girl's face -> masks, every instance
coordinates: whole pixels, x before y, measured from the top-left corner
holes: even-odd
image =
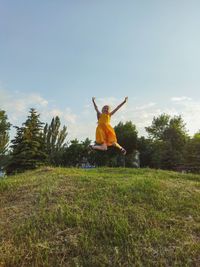
[[[107,105],[105,105],[102,109],[102,113],[109,114],[110,112],[110,107]]]

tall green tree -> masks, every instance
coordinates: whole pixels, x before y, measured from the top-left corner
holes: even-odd
[[[121,122],[117,125],[114,128],[116,133],[117,139],[119,144],[126,149],[127,153],[125,157],[120,154],[119,155],[119,151],[116,151],[115,154],[118,154],[113,159],[111,162],[111,164],[118,166],[134,167],[135,165],[135,160],[137,145],[138,133],[136,129],[136,126],[130,121],[128,121],[124,123]]]
[[[85,147],[83,143],[78,141],[78,139],[75,139],[70,141],[71,142],[69,146],[65,149],[64,158],[65,162],[65,166],[71,167],[72,166],[76,167],[80,166],[82,161],[85,156],[85,151],[86,153]]]
[[[148,127],[145,127],[146,130],[150,138],[154,140],[162,140],[162,142],[164,138],[164,134],[168,127],[169,127],[170,117],[168,114],[161,114],[161,115],[156,118],[156,117],[153,118],[152,125]]]
[[[153,167],[152,164],[152,157],[154,149],[153,146],[154,142],[149,138],[144,138],[146,137],[142,136],[138,139],[137,145],[138,143],[138,149],[140,153],[140,166],[143,167]]]
[[[9,158],[8,150],[9,138],[9,132],[11,125],[8,121],[8,118],[5,111],[4,110],[0,110],[0,169],[5,167]]]
[[[138,131],[137,133],[136,126],[130,121],[128,121],[124,123],[121,122],[117,125],[114,127],[117,137],[118,143],[126,149],[127,153],[127,155],[133,153],[137,146],[137,139]]]
[[[185,148],[184,160],[184,164],[186,169],[192,172],[196,172],[199,173],[200,171],[200,132],[198,132],[191,138],[188,141]]]
[[[163,114],[158,117],[154,118],[151,126],[145,128],[149,135],[149,138],[153,141],[152,166],[158,168],[171,169],[175,169],[179,165],[183,163],[184,148],[188,139],[188,135],[185,126],[185,124],[181,116],[177,116],[171,117],[167,114]]]
[[[46,152],[47,152],[49,161],[51,164],[62,165],[62,159],[64,151],[66,144],[64,143],[67,135],[67,127],[65,126],[64,125],[62,129],[60,129],[61,124],[60,119],[57,115],[54,119],[53,117],[50,125],[46,124],[44,128],[44,141]]]
[[[174,116],[174,117],[170,119],[168,128],[165,131],[163,137],[165,144],[163,156],[163,160],[162,167],[168,169],[173,169],[178,167],[183,164],[184,158],[184,150],[189,137],[188,136],[185,126],[185,124],[181,116]]]
[[[43,124],[39,118],[40,116],[35,109],[32,108],[30,111],[26,121],[23,123],[22,127],[16,127],[17,132],[15,137],[12,141],[11,149],[12,147],[12,157],[9,164],[8,163],[7,169],[8,173],[20,172],[29,169],[33,169],[45,163],[47,156],[44,150],[43,126]]]
[[[9,132],[11,125],[8,121],[8,119],[5,111],[4,110],[0,110],[0,156],[4,154],[6,150],[9,140]]]

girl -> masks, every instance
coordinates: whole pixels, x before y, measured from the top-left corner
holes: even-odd
[[[110,124],[110,117],[122,106],[127,102],[128,98],[129,97],[124,98],[126,99],[112,111],[110,111],[110,106],[106,105],[102,108],[102,112],[99,111],[97,106],[95,102],[95,97],[92,98],[92,99],[94,106],[95,109],[97,113],[98,123],[98,125],[96,129],[96,143],[100,145],[96,145],[90,146],[90,148],[103,151],[107,150],[108,145],[109,146],[113,146],[119,148],[123,155],[127,154],[126,153],[126,150],[117,143],[117,140],[116,135],[114,130]]]

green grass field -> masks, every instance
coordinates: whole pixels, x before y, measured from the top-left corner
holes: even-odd
[[[200,266],[200,176],[196,175],[145,169],[110,168],[88,169],[44,168],[0,180],[0,266],[34,266],[70,266],[74,267],[127,266],[181,266]]]

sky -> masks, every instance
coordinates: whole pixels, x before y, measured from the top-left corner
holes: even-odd
[[[62,124],[68,126],[68,140],[76,138],[83,140],[87,137],[94,140],[97,120],[91,99],[95,97],[100,110],[104,104],[109,104],[113,110],[128,95],[128,101],[113,117],[111,122],[114,127],[120,122],[132,121],[136,126],[139,136],[146,135],[145,126],[151,125],[152,119],[163,113],[182,116],[189,134],[192,135],[200,129],[200,1],[196,0],[93,0],[45,0],[41,1],[9,0],[0,0],[0,108],[6,111],[10,122],[14,125],[20,126],[25,120],[30,108],[35,108],[40,113],[42,121],[49,122],[56,114],[60,117]]]

